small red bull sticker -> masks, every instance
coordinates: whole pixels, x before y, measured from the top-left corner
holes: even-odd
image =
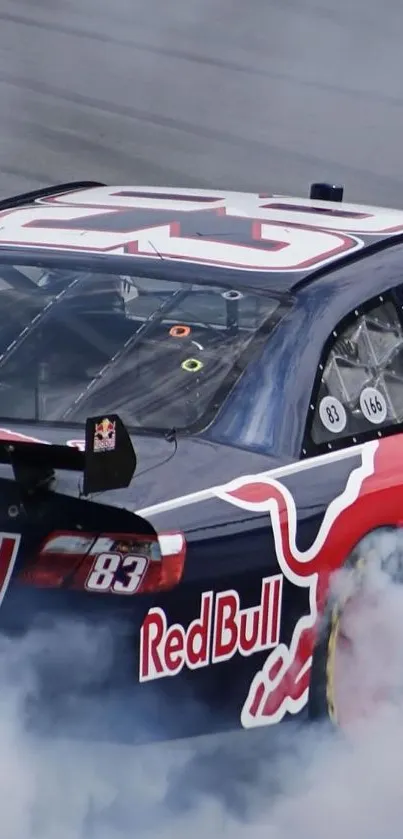
[[[93,451],[96,452],[112,451],[115,449],[116,441],[116,425],[115,421],[112,421],[107,418],[105,418],[95,425]]]

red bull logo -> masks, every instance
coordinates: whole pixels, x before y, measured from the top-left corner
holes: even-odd
[[[224,660],[222,652],[227,642],[226,657],[267,652],[245,693],[245,698],[241,711],[241,724],[245,728],[276,724],[288,714],[299,714],[308,702],[313,654],[318,632],[319,620],[328,596],[330,576],[343,565],[354,547],[364,535],[376,527],[402,522],[401,481],[402,461],[395,438],[391,437],[329,455],[324,463],[323,457],[289,466],[272,473],[244,476],[225,485],[204,490],[198,495],[178,498],[177,507],[215,497],[252,513],[267,515],[271,524],[277,568],[273,568],[273,555],[267,558],[271,569],[294,586],[308,592],[308,606],[296,621],[290,641],[282,642],[281,625],[286,606],[283,584],[268,577],[261,581],[274,592],[268,612],[268,593],[263,588],[259,606],[242,609],[238,592],[203,593],[202,606],[197,628],[168,627],[166,616],[161,609],[150,610],[143,626],[140,681],[178,673],[183,667],[194,668],[194,657],[199,655],[196,666],[213,665]],[[314,470],[345,458],[353,462],[342,490],[329,502],[313,542],[302,550],[298,546],[298,513],[296,501],[282,479],[291,474],[300,473],[302,486],[314,483],[319,477]],[[197,655],[193,649],[196,636],[200,629]],[[171,664],[172,645],[178,654]],[[269,620],[270,632],[261,631]],[[246,647],[246,638],[252,642]]]
[[[116,423],[107,418],[103,418],[100,422],[95,424],[94,441],[94,447],[93,445],[94,452],[105,451],[110,451],[115,449],[116,441]]]
[[[278,563],[283,574],[294,586],[309,589],[309,613],[298,620],[289,647],[281,642],[268,656],[263,667],[254,677],[241,713],[241,724],[246,728],[279,723],[287,713],[295,714],[300,712],[308,701],[313,649],[319,612],[331,572],[341,565],[346,555],[342,537],[341,518],[359,497],[364,480],[374,474],[374,457],[379,444],[374,441],[361,449],[361,463],[350,475],[344,491],[329,504],[316,537],[311,547],[301,552],[297,546],[297,512],[294,498],[283,483],[268,477],[254,476],[238,479],[215,491],[217,496],[248,511],[266,512],[270,515]]]
[[[275,648],[279,641],[282,595],[282,574],[262,579],[260,602],[257,606],[241,609],[239,594],[231,589],[215,594],[211,591],[202,593],[200,615],[185,629],[179,624],[168,625],[164,611],[158,607],[150,609],[141,628],[140,641],[140,663],[139,678],[140,682],[176,675],[185,667],[194,669],[229,660],[237,653],[243,656]]]

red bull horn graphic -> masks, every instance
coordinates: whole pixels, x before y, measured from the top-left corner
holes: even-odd
[[[309,589],[309,613],[298,620],[289,647],[281,642],[268,656],[263,667],[254,677],[241,713],[241,722],[244,728],[250,728],[279,723],[287,713],[298,714],[308,702],[313,649],[318,615],[323,599],[322,593],[327,587],[330,573],[344,561],[340,522],[340,518],[358,499],[364,481],[374,474],[374,459],[379,444],[375,441],[361,448],[361,465],[351,473],[344,491],[329,504],[317,535],[311,547],[305,551],[299,551],[296,544],[297,514],[294,498],[285,486],[278,481],[264,476],[243,477],[215,490],[215,494],[222,499],[252,512],[267,512],[271,518],[277,559],[282,573],[293,585]]]
[[[111,421],[107,418],[105,418],[95,425],[93,452],[110,451],[115,450],[116,440],[116,423]]]
[[[241,477],[225,485],[211,488],[170,501],[172,508],[203,502],[214,497],[257,515],[267,516],[271,527],[271,535],[267,550],[267,573],[275,576],[263,576],[260,603],[253,606],[242,607],[238,591],[203,592],[200,614],[187,629],[176,625],[169,628],[165,613],[159,608],[150,609],[144,622],[141,638],[140,681],[178,674],[182,668],[194,669],[194,655],[198,666],[214,666],[227,658],[220,653],[228,643],[228,658],[265,653],[265,658],[246,687],[239,720],[244,728],[277,724],[287,715],[300,713],[308,703],[313,655],[319,628],[319,620],[328,599],[330,576],[343,566],[353,550],[365,535],[380,527],[403,527],[402,472],[403,453],[395,437],[390,436],[316,458],[297,463],[268,472]],[[303,550],[299,549],[300,505],[285,483],[287,476],[298,476],[299,486],[307,488],[318,479],[318,470],[345,458],[348,474],[343,486],[328,504],[315,537]],[[309,594],[305,610],[296,620],[285,643],[282,638],[282,617],[286,617],[285,582]],[[262,625],[270,629],[262,644]],[[206,643],[200,645],[200,633]],[[179,655],[172,661],[172,652]],[[216,611],[220,620],[213,619]]]

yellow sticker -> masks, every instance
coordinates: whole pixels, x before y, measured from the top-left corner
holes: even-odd
[[[189,358],[184,361],[181,365],[182,369],[188,372],[194,373],[199,371],[203,368],[204,364],[200,360],[193,358]]]

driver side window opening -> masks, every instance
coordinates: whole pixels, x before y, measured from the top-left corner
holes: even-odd
[[[353,443],[382,436],[403,422],[403,332],[402,323],[392,295],[388,293],[377,298],[364,308],[358,309],[333,332],[319,367],[310,409],[311,417],[308,427],[307,445],[315,450],[319,447],[330,450],[346,444],[346,438]]]

